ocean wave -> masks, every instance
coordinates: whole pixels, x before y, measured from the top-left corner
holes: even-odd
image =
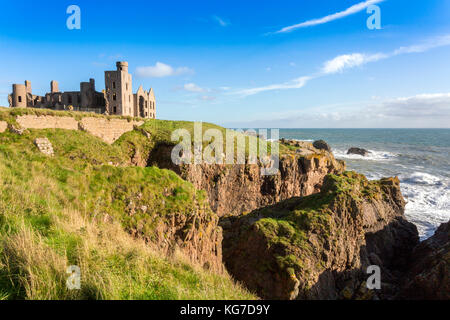
[[[418,227],[419,233],[422,239],[428,238],[441,223],[448,222],[450,218],[450,181],[444,177],[440,177],[424,172],[413,172],[415,173],[400,176],[402,192],[407,202],[405,213],[406,217]]]
[[[441,185],[443,184],[442,180],[444,179],[428,173],[422,172],[414,172],[414,173],[407,175],[401,175],[400,178],[401,182],[406,183],[414,184],[429,185]]]
[[[347,154],[347,150],[344,150],[336,149],[332,151],[337,159],[359,160],[380,161],[388,161],[392,160],[397,157],[397,155],[393,153],[386,151],[382,151],[368,150],[370,153],[366,156],[357,155],[353,154]]]

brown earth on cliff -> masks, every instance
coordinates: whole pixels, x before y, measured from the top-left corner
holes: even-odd
[[[271,176],[263,176],[260,171],[262,164],[228,165],[224,164],[174,165],[171,160],[172,144],[160,144],[153,149],[147,164],[173,170],[184,179],[190,182],[198,189],[206,190],[212,210],[220,216],[229,215],[238,215],[297,196],[305,196],[319,192],[322,186],[324,177],[329,174],[337,174],[343,172],[345,168],[344,162],[336,160],[332,153],[315,149],[311,143],[299,142],[297,146],[293,146],[292,151],[288,149],[289,145],[285,144],[288,151],[281,154],[278,174]]]
[[[432,300],[450,300],[450,221],[440,226],[432,237],[419,244],[414,250],[405,283],[400,293],[397,298],[401,299],[416,300],[421,300],[425,299]]]
[[[394,178],[370,182],[363,176],[349,171],[342,175],[328,175],[325,181],[321,193],[306,197],[289,199],[272,206],[260,209],[241,217],[223,218],[221,224],[224,230],[223,258],[228,271],[236,278],[261,297],[268,299],[360,299],[389,298],[394,294],[397,287],[397,275],[402,273],[414,247],[418,242],[417,228],[405,220],[403,215],[405,202],[401,194],[398,179]],[[382,290],[367,290],[365,283],[368,277],[365,269],[370,265],[378,265],[381,269]]]

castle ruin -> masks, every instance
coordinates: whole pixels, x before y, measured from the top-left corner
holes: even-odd
[[[141,85],[135,94],[132,93],[132,76],[128,72],[128,62],[116,62],[117,71],[105,71],[105,89],[101,92],[96,91],[95,86],[95,80],[91,79],[87,82],[80,82],[80,91],[60,92],[58,82],[51,80],[50,87],[51,91],[44,96],[32,95],[31,81],[25,81],[25,84],[12,84],[13,93],[8,96],[10,107],[33,108],[43,108],[57,110],[70,110],[87,112],[104,113],[112,115],[119,115],[155,119],[156,117],[156,102],[153,90],[145,91]]]

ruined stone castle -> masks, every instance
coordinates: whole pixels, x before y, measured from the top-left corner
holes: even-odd
[[[13,92],[9,96],[10,107],[21,107],[44,108],[56,110],[69,110],[99,113],[156,119],[156,103],[153,89],[146,91],[140,86],[136,93],[132,94],[132,76],[128,72],[128,62],[116,62],[117,70],[113,71],[105,71],[105,89],[101,92],[96,91],[95,86],[95,80],[91,79],[87,82],[80,82],[80,91],[59,92],[58,82],[51,81],[50,86],[51,92],[47,93],[43,96],[33,95],[30,81],[25,81],[25,84],[13,84],[12,88]]]

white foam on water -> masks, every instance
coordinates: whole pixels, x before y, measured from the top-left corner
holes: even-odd
[[[370,152],[367,156],[363,156],[354,154],[347,154],[347,150],[334,149],[333,152],[336,158],[339,159],[363,160],[376,161],[388,161],[392,160],[397,157],[397,155],[393,153],[387,151],[383,151],[367,150]]]
[[[405,213],[408,220],[416,224],[418,228],[421,239],[427,238],[431,236],[436,228],[442,223],[448,222],[450,218],[450,181],[443,177],[439,177],[428,173],[420,172],[414,172],[414,173],[400,176],[402,193],[407,201]]]

